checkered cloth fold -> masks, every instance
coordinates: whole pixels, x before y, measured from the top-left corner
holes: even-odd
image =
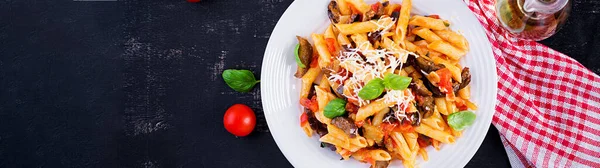
[[[491,43],[496,61],[499,79],[496,112],[493,119],[493,124],[499,131],[512,167],[592,167],[600,168],[600,77],[589,70],[573,59],[548,47],[534,41],[521,40],[511,37],[508,32],[501,27],[496,17],[494,7],[495,0],[464,0],[486,30],[487,35]]]

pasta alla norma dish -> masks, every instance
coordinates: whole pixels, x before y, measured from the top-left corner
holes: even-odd
[[[477,106],[470,100],[470,85],[471,77],[469,68],[461,66],[458,62],[469,50],[469,44],[465,37],[449,28],[451,23],[434,14],[426,15],[411,14],[412,0],[405,0],[398,4],[385,1],[368,4],[361,0],[331,0],[327,7],[330,24],[324,32],[316,32],[307,37],[297,36],[298,43],[294,55],[298,67],[294,76],[301,80],[300,103],[304,110],[300,116],[301,127],[308,136],[320,136],[321,147],[328,148],[340,155],[344,160],[353,159],[370,164],[378,168],[386,167],[392,162],[400,162],[406,167],[414,167],[418,157],[428,160],[426,148],[431,146],[438,151],[445,144],[452,144],[461,136],[463,129],[474,122],[475,114],[467,110],[476,110]]]

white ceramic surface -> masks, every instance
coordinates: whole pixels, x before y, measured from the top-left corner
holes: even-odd
[[[290,5],[278,22],[270,37],[263,59],[261,79],[261,91],[263,108],[270,131],[279,148],[291,164],[296,167],[325,167],[329,168],[344,167],[348,168],[355,167],[365,168],[370,165],[353,160],[340,161],[340,156],[329,150],[319,147],[318,136],[308,138],[299,126],[299,117],[301,113],[301,108],[299,104],[300,80],[293,77],[296,68],[296,64],[293,56],[293,50],[297,42],[295,36],[299,35],[308,38],[312,32],[322,33],[329,22],[327,15],[327,8],[328,0],[297,0]],[[476,152],[485,137],[491,122],[496,101],[497,81],[496,66],[489,42],[481,25],[465,4],[459,0],[414,0],[412,13],[424,15],[436,14],[452,23],[451,29],[461,31],[470,43],[471,51],[461,60],[461,64],[470,68],[472,73],[471,90],[472,101],[478,105],[477,118],[474,124],[465,131],[455,144],[443,145],[441,151],[435,151],[432,147],[428,148],[429,161],[417,160],[418,167],[464,167]],[[396,161],[389,167],[402,167],[400,162]],[[394,3],[400,3],[400,0],[390,0]],[[371,4],[373,0],[367,0]]]

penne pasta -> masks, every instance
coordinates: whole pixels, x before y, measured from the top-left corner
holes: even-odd
[[[347,36],[340,33],[337,38],[339,40],[337,40],[341,48],[343,46],[351,45],[351,43],[349,39],[348,40]]]
[[[478,109],[476,105],[468,100],[465,100],[465,103],[468,108],[472,110],[477,110]]]
[[[465,100],[471,99],[470,98],[470,85],[467,85],[467,86],[459,90],[458,93],[459,97]]]
[[[363,127],[363,136],[368,140],[370,139],[376,142],[381,142],[384,136],[384,133],[379,127],[368,124],[364,124]]]
[[[455,142],[455,138],[451,135],[446,132],[438,130],[436,130],[424,124],[421,125],[416,127],[414,127],[415,131],[426,136],[430,137],[443,143],[447,143],[450,144]]]
[[[385,108],[380,111],[376,113],[372,120],[372,124],[375,126],[379,126],[382,123],[385,116],[390,110],[389,108]]]
[[[329,81],[325,75],[322,75],[322,77],[319,84],[319,87],[323,89],[328,89],[330,88]]]
[[[410,12],[412,4],[411,0],[403,0],[401,7],[400,14],[397,23],[395,31],[396,35],[400,37],[396,40],[400,45],[402,48],[406,48],[405,43],[404,41],[407,33],[408,23],[410,16]]]
[[[352,13],[352,12],[349,6],[348,7],[348,3],[344,0],[336,0],[337,5],[339,8],[341,14],[344,15],[351,15]]]
[[[361,33],[357,33],[359,34],[355,34],[351,35],[351,39],[355,42],[357,48],[361,50],[372,50],[374,49],[372,45],[369,41],[366,35],[367,34]]]
[[[400,5],[398,4],[389,4],[385,9],[385,14],[391,16],[394,11],[398,8],[400,8]]]
[[[346,149],[344,149],[338,146],[334,146],[336,147],[336,152],[341,155],[344,160],[348,160],[352,154],[352,152]]]
[[[315,86],[315,90],[317,98],[317,101],[319,109],[316,113],[315,111],[315,117],[322,123],[326,124],[330,124],[331,123],[331,119],[324,116],[323,111],[327,103],[332,100],[336,98],[336,96],[331,93],[327,90],[317,86]]]
[[[353,6],[354,7],[362,14],[363,14],[371,10],[371,7],[368,5],[362,0],[345,0],[348,4]]]
[[[399,132],[391,132],[390,135],[394,143],[396,143],[397,148],[396,148],[398,151],[403,160],[411,160],[412,156],[410,155],[412,154],[406,141],[402,134]]]
[[[417,52],[418,48],[419,50],[418,46],[417,46],[411,42],[406,40],[404,41],[406,50],[410,51],[411,52]]]
[[[465,51],[463,51],[443,41],[435,41],[428,45],[428,47],[429,49],[442,53],[455,60],[457,60],[459,59],[466,54]]]
[[[452,101],[448,101],[446,98],[446,108],[448,112],[448,114],[451,114],[458,111],[454,102]]]
[[[333,25],[330,24],[323,35],[325,40],[331,40],[333,43],[333,47],[334,47],[336,52],[340,50],[339,45],[337,41],[337,37],[334,32],[333,29],[334,29]]]
[[[413,16],[408,23],[408,25],[412,25],[421,27],[428,28],[432,30],[442,30],[447,28],[445,25],[443,20],[439,19],[435,19],[430,17],[421,16],[415,15],[417,16]]]
[[[313,33],[311,36],[312,39],[315,45],[315,47],[317,50],[319,57],[318,63],[320,68],[324,68],[328,66],[331,62],[331,55],[329,51],[323,35]]]
[[[402,132],[402,134],[404,137],[407,143],[409,150],[414,153],[415,152],[418,150],[419,146],[417,142],[418,134],[415,132]],[[413,154],[412,156],[414,156]]]
[[[424,39],[429,43],[431,43],[437,41],[441,41],[442,39],[429,29],[428,28],[420,27],[412,30],[412,34],[413,33]]]
[[[456,47],[464,51],[468,51],[469,50],[469,46],[468,42],[465,37],[453,31],[449,30],[435,30],[434,32],[441,38]]]
[[[424,161],[428,161],[428,156],[427,152],[424,148],[420,148],[418,153],[421,155]]]
[[[386,108],[388,108],[389,105],[387,104],[383,98],[376,100],[365,106],[359,108],[359,109],[356,115],[356,121],[362,121],[368,117],[374,115],[375,113],[380,111]]]
[[[308,137],[312,137],[313,130],[312,129],[309,124],[303,124],[301,127],[305,133]]]
[[[449,115],[449,114],[447,110],[445,98],[434,98],[434,101],[436,108],[439,112],[440,113],[444,115]]]
[[[392,159],[392,156],[387,152],[383,150],[379,149],[362,149],[352,154],[351,156],[355,159],[362,162],[379,161],[388,161]]]
[[[383,17],[385,18],[380,19],[377,21],[373,21],[357,22],[349,24],[336,24],[336,26],[340,32],[340,34],[350,35],[351,34],[366,33],[378,31],[393,26],[394,22],[391,18],[387,17]],[[383,26],[378,26],[381,25]]]
[[[422,123],[427,125],[434,129],[439,130],[444,130],[445,123],[437,109],[438,108],[434,109],[433,115],[427,118],[423,118],[421,121]]]
[[[396,53],[392,55],[396,56],[399,60],[403,60],[400,62],[404,63],[407,61],[409,53],[405,50],[398,47],[398,45],[393,42],[393,41],[386,37],[384,37],[383,40],[383,47],[387,48],[393,52],[395,52]]]
[[[311,89],[313,83],[316,79],[321,71],[320,68],[319,68],[313,67],[315,68],[309,68],[309,69],[304,75],[301,79],[302,81],[301,94],[301,98],[308,98],[308,95]]]

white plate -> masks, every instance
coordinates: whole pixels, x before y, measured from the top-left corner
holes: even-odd
[[[328,149],[320,148],[317,135],[309,139],[299,126],[299,117],[301,113],[301,108],[299,104],[300,80],[293,77],[296,68],[296,64],[293,56],[293,50],[297,42],[295,36],[299,35],[308,38],[312,32],[323,33],[329,22],[326,11],[329,0],[297,0],[292,3],[282,16],[271,34],[263,59],[261,79],[261,93],[264,113],[271,133],[278,146],[287,159],[296,167],[360,167],[365,168],[369,165],[354,160],[340,161],[341,157]],[[441,151],[436,151],[430,147],[427,149],[430,161],[417,160],[418,167],[464,167],[476,152],[485,137],[493,116],[496,99],[497,81],[496,66],[489,42],[482,27],[476,18],[462,1],[456,0],[413,0],[413,13],[424,15],[431,14],[437,14],[451,22],[453,31],[460,30],[470,43],[471,51],[462,59],[461,64],[471,68],[472,80],[471,98],[478,106],[476,122],[464,132],[462,137],[458,138],[455,144],[443,145]],[[391,167],[401,167],[400,161],[394,161]],[[400,3],[400,0],[390,0],[394,3]],[[374,1],[366,0],[370,4]]]

